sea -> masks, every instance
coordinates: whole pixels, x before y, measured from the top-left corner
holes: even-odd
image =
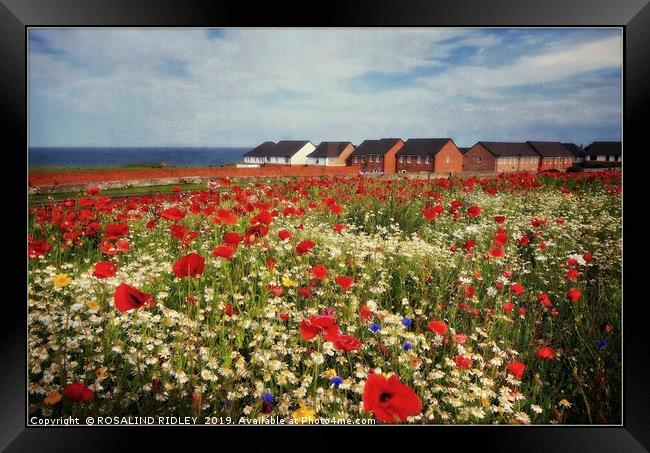
[[[227,164],[241,162],[245,153],[252,149],[243,147],[30,147],[28,155],[29,168],[52,167],[66,167],[70,168],[83,167],[89,167],[124,166],[142,164],[161,164],[172,167],[213,166],[219,166]]]

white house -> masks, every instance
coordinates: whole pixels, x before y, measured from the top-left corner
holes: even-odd
[[[277,143],[269,142],[265,142],[244,155],[244,164],[255,165],[307,165],[307,156],[317,148],[309,141],[281,141]]]
[[[618,162],[622,161],[622,149],[621,142],[593,142],[592,144],[586,147],[585,151],[587,156],[587,160],[592,161],[607,161]]]
[[[347,158],[350,156],[355,149],[351,142],[321,142],[315,150],[307,156],[307,165],[314,166],[345,166]]]

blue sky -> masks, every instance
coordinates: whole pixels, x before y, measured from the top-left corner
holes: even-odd
[[[470,146],[479,141],[549,140],[587,144],[597,140],[621,140],[622,32],[618,29],[468,29],[453,28],[237,29],[91,29],[55,29],[33,28],[29,30],[29,146],[254,146],[266,140],[308,139],[315,143],[325,140],[360,142],[368,138],[395,137],[452,137],[459,146]]]

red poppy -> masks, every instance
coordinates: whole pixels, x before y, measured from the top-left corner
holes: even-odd
[[[139,308],[146,304],[152,307],[156,304],[150,295],[142,292],[125,283],[121,283],[116,289],[114,295],[114,302],[117,309],[121,312],[125,312],[130,310]]]
[[[467,240],[464,242],[464,246],[467,252],[470,253],[471,253],[473,249],[477,242],[478,241],[471,239],[473,240]]]
[[[495,247],[490,250],[489,255],[490,256],[494,258],[502,258],[506,256],[504,251],[503,248],[499,247]]]
[[[447,330],[447,326],[444,321],[436,320],[435,320],[428,323],[428,328],[435,333],[442,336],[446,334]]]
[[[268,258],[266,261],[267,268],[272,271],[275,267],[278,261],[272,258]]]
[[[253,226],[252,226],[247,229],[244,235],[244,242],[247,244],[253,244],[257,238],[263,237],[267,235],[269,231],[268,227],[262,224],[258,224]]]
[[[556,355],[554,349],[548,346],[544,346],[539,349],[536,354],[537,358],[544,360],[551,360],[555,359]]]
[[[95,268],[92,275],[96,277],[101,279],[113,277],[116,273],[116,269],[114,263],[107,261],[101,261],[95,264]]]
[[[470,298],[472,298],[474,294],[474,289],[472,285],[468,285],[464,290],[464,293],[465,297]]]
[[[567,297],[570,301],[574,303],[581,299],[582,295],[581,291],[576,288],[571,288],[567,293]]]
[[[219,223],[229,225],[234,225],[239,221],[238,217],[228,210],[218,209],[216,214],[211,220],[215,223]]]
[[[298,290],[298,292],[299,294],[304,297],[307,298],[311,297],[313,295],[313,291],[309,288],[307,287],[303,287]]]
[[[433,206],[429,205],[425,207],[422,211],[422,213],[423,217],[427,220],[434,220],[436,217],[444,212],[444,208],[443,206],[438,204],[438,205]]]
[[[163,210],[160,215],[164,218],[170,220],[175,221],[179,221],[183,219],[186,215],[185,211],[182,210],[176,207],[172,207]]]
[[[543,292],[542,292],[538,295],[538,299],[542,305],[546,308],[552,308],[553,306],[547,293]]]
[[[510,287],[511,291],[515,293],[517,295],[521,295],[524,291],[524,287],[519,283],[514,283],[510,285]]]
[[[285,230],[280,230],[278,233],[278,237],[283,241],[287,241],[291,239],[292,239],[293,236],[289,231]]]
[[[469,218],[474,218],[480,215],[481,211],[481,209],[480,207],[476,205],[471,205],[467,210],[467,214]]]
[[[336,324],[335,316],[330,314],[325,314],[323,315],[313,315],[306,319],[303,319],[300,326],[300,332],[302,337],[306,340],[310,340],[316,337],[320,332],[327,336],[337,335],[339,330],[338,326]]]
[[[229,232],[224,235],[223,240],[224,243],[232,246],[236,246],[243,240],[243,236],[235,232]]]
[[[336,350],[343,350],[348,352],[357,350],[361,349],[362,343],[359,339],[353,336],[349,335],[344,335],[332,334],[328,333],[325,339],[333,343]]]
[[[234,315],[235,312],[234,309],[233,305],[229,303],[225,305],[223,310],[224,314],[225,314],[230,317]]]
[[[149,229],[155,229],[157,224],[156,225],[156,221],[152,219],[153,220],[149,220],[146,224],[146,228]]]
[[[123,223],[121,224],[110,224],[106,225],[105,229],[104,238],[110,240],[117,239],[129,233],[129,228],[128,224]]]
[[[460,355],[456,355],[454,359],[455,364],[460,368],[465,369],[471,368],[472,362],[471,358],[465,357]]]
[[[371,412],[378,420],[389,423],[401,423],[405,421],[409,415],[418,415],[422,410],[422,404],[420,399],[410,387],[401,383],[396,375],[392,375],[389,379],[379,374],[371,373],[366,381],[363,394],[363,410],[366,412]]]
[[[341,223],[337,223],[332,226],[333,230],[340,233],[341,232],[345,229],[345,225]]]
[[[97,187],[92,187],[87,190],[88,195],[93,196],[98,195],[101,191],[101,189]]]
[[[328,272],[326,267],[322,264],[318,264],[314,266],[308,271],[317,279],[320,280],[324,280],[327,276]]]
[[[273,220],[273,216],[270,212],[266,211],[261,211],[256,215],[250,218],[250,223],[252,224],[263,223],[267,225],[269,225]]]
[[[181,189],[181,187],[179,186],[173,186],[172,188],[172,192],[175,193],[179,193]]]
[[[309,240],[303,240],[297,245],[296,250],[297,255],[300,256],[311,251],[311,249],[317,244],[313,241]]]
[[[505,312],[512,312],[513,308],[514,310],[514,306],[511,302],[507,302],[503,304],[503,308]]]
[[[74,382],[76,383],[71,383],[66,386],[63,392],[64,396],[65,396],[72,401],[78,402],[82,401],[86,401],[92,398],[95,393],[82,382]]]
[[[348,291],[350,287],[354,284],[354,280],[352,277],[346,276],[338,276],[335,278],[335,282],[342,288],[344,292]]]
[[[193,252],[177,260],[172,269],[174,274],[179,278],[188,277],[196,277],[203,274],[205,267],[205,258],[198,254]]]
[[[28,251],[30,258],[35,258],[43,256],[52,249],[52,245],[43,240],[33,240],[29,242]]]
[[[518,240],[519,245],[523,247],[525,247],[530,243],[530,239],[528,235],[522,235]]]
[[[567,271],[566,278],[571,281],[576,281],[581,273],[577,271],[578,270],[572,268]]]
[[[525,307],[520,307],[518,310],[520,316],[524,316],[525,315],[527,311]]]
[[[452,335],[451,339],[456,343],[460,344],[464,344],[465,343],[467,339],[467,335],[460,333]]]
[[[520,362],[512,362],[507,364],[506,368],[509,373],[513,375],[516,379],[520,379],[523,375],[525,370],[525,366],[524,363]]]
[[[282,312],[279,314],[279,318],[284,321],[287,321],[290,317],[290,313],[286,312]]]
[[[592,254],[588,252],[585,252],[583,255],[583,260],[584,258],[585,262],[589,263],[593,258]]]
[[[359,311],[359,315],[362,321],[366,321],[372,318],[373,316],[371,309],[366,305],[362,305]]]
[[[497,246],[502,246],[507,243],[508,239],[508,238],[507,234],[505,230],[506,229],[500,228],[499,229],[493,238],[494,241]]]
[[[213,256],[215,257],[219,257],[223,258],[227,260],[231,260],[235,251],[235,248],[229,245],[220,245],[222,246],[217,246],[213,251]]]
[[[501,215],[498,215],[494,217],[494,221],[498,224],[503,224],[505,220],[505,216]]]
[[[273,285],[269,284],[268,286],[267,284],[267,290],[277,297],[281,296],[283,294],[284,290],[282,286]]]
[[[129,250],[130,246],[129,242],[125,239],[121,239],[116,242],[116,246],[119,251],[125,252]]]

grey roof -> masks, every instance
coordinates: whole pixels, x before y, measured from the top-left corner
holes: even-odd
[[[494,155],[497,157],[507,157],[528,156],[539,157],[539,153],[536,152],[534,148],[527,143],[501,142],[485,142],[481,141],[480,143]]]
[[[459,148],[458,148],[462,155],[463,153],[463,155],[471,148],[467,147],[461,147]]]
[[[403,156],[412,155],[410,156],[424,155],[435,156],[451,139],[449,138],[422,138],[418,139],[408,139],[405,144],[396,154],[398,156]]]
[[[275,146],[274,142],[267,141],[259,145],[255,148],[251,150],[244,154],[245,157],[263,157],[268,156],[271,149]]]
[[[302,141],[281,141],[276,144],[272,142],[265,142],[254,149],[245,154],[246,157],[291,157],[296,154],[299,150],[309,142],[307,139]]]
[[[533,141],[526,142],[531,145],[542,157],[573,157],[573,154],[564,146],[559,142]]]
[[[622,152],[622,146],[621,142],[593,142],[591,145],[587,146],[585,150],[586,154],[591,155],[599,155],[620,156]]]
[[[586,154],[585,151],[573,143],[562,143],[563,146],[568,149],[571,154],[575,157],[579,158],[581,157],[585,157]]]
[[[387,153],[397,142],[401,140],[400,138],[384,138],[377,140],[366,140],[361,143],[355,150],[351,155],[353,156],[374,155],[383,155]]]
[[[321,142],[315,150],[306,157],[319,158],[324,158],[339,157],[346,147],[352,143],[348,141],[349,142]]]

